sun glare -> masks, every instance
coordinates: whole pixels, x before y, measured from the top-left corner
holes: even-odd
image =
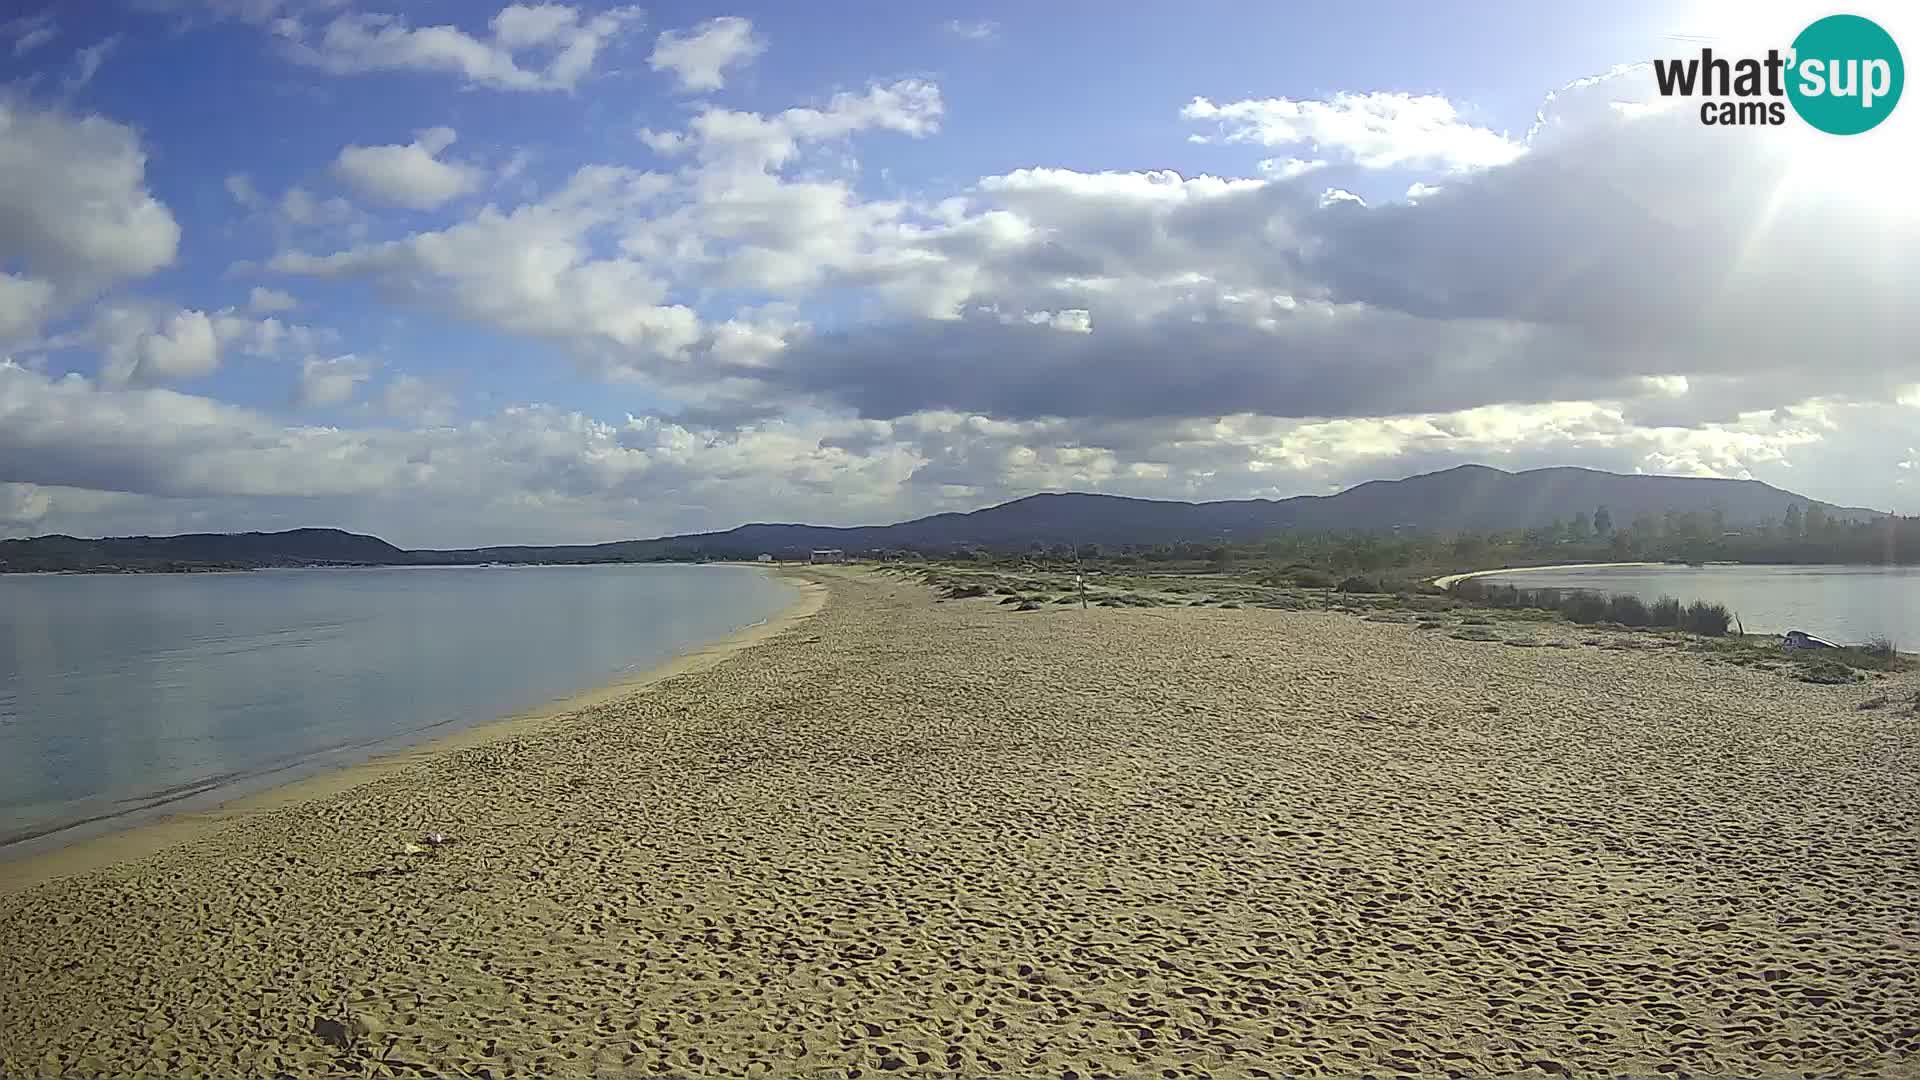
[[[1790,141],[1790,164],[1786,183],[1793,194],[1866,205],[1888,214],[1910,217],[1920,213],[1920,200],[1915,197],[1915,178],[1920,169],[1920,123],[1914,123],[1912,111],[1896,112],[1882,127],[1856,136],[1830,136],[1795,122],[1780,134]]]

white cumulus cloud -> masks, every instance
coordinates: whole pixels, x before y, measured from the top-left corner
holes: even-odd
[[[728,69],[746,65],[765,51],[766,43],[755,35],[751,21],[743,17],[725,16],[705,21],[690,31],[665,31],[659,35],[649,62],[653,70],[672,73],[679,89],[685,92],[702,92],[722,89]]]
[[[1180,111],[1187,120],[1216,122],[1218,136],[1194,136],[1195,141],[1246,142],[1268,147],[1304,146],[1318,153],[1337,154],[1366,168],[1435,168],[1456,172],[1507,164],[1526,152],[1525,143],[1466,120],[1450,100],[1434,95],[1377,92],[1336,94],[1326,99],[1253,99],[1221,104],[1197,97]]]
[[[403,145],[360,146],[350,144],[341,150],[332,165],[334,175],[361,196],[384,204],[419,210],[429,210],[480,187],[488,175],[480,167],[438,159],[438,155],[454,143],[458,134],[450,127],[436,127],[418,132],[413,142]]]
[[[413,26],[399,15],[358,12],[338,14],[316,35],[308,35],[297,22],[282,28],[293,35],[287,46],[297,61],[337,74],[407,70],[459,75],[473,85],[502,90],[531,91],[571,90],[590,72],[601,52],[640,21],[638,7],[616,7],[591,15],[569,4],[508,5],[491,19],[487,37],[475,36],[453,25]]]
[[[101,379],[110,385],[194,378],[209,375],[219,367],[219,344],[212,319],[202,310],[182,310],[164,317],[134,308],[109,308],[99,314],[95,329],[102,355]]]
[[[248,307],[255,313],[269,314],[291,310],[298,306],[298,301],[289,293],[268,287],[256,286],[250,290]]]
[[[31,332],[42,320],[112,283],[151,274],[174,261],[182,231],[170,212],[146,187],[146,154],[134,130],[101,116],[79,116],[54,107],[42,107],[0,89],[0,313],[0,335],[13,336]]]
[[[370,359],[349,354],[330,358],[310,357],[302,362],[295,394],[296,407],[308,408],[339,406],[351,400],[360,385],[371,377],[375,364]]]

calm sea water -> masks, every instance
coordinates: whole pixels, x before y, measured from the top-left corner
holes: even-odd
[[[793,589],[754,569],[734,566],[611,566],[323,569],[175,575],[0,575],[0,845],[81,821],[86,827],[11,845],[14,852],[109,828],[156,807],[178,809],[365,757],[469,723],[486,721],[634,674],[774,614],[794,597]]]
[[[1662,596],[1722,603],[1737,614],[1748,633],[1777,633],[1794,628],[1844,644],[1860,643],[1884,634],[1905,651],[1920,650],[1920,567],[1810,566],[1740,566],[1599,568],[1558,571],[1549,570],[1493,575],[1485,579],[1527,587],[1579,588],[1632,595],[1651,601]]]

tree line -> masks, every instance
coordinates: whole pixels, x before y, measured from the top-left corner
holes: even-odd
[[[1217,569],[1263,565],[1312,567],[1338,574],[1423,573],[1554,562],[1619,561],[1892,564],[1920,564],[1920,517],[1888,517],[1870,520],[1838,519],[1818,504],[1793,504],[1778,521],[1731,524],[1722,508],[1712,507],[1618,520],[1606,505],[1530,529],[1448,533],[1414,530],[1277,533],[1252,544],[1198,541],[1146,545],[1032,544],[1024,556],[1055,562],[1098,560],[1126,565],[1201,564]],[[995,558],[982,550],[970,554],[976,559]]]

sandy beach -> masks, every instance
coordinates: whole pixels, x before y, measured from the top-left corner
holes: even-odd
[[[1515,648],[1320,611],[1054,607],[1020,613],[986,599],[939,602],[918,582],[852,568],[798,572],[825,583],[813,613],[653,680],[165,833],[1,867],[0,1075],[899,1076],[1905,1076],[1920,1070],[1920,722],[1909,710],[1920,676],[1818,687],[1681,653],[1582,646],[1596,632],[1554,623],[1530,632],[1569,648]],[[406,851],[435,829],[451,841],[422,855]]]

